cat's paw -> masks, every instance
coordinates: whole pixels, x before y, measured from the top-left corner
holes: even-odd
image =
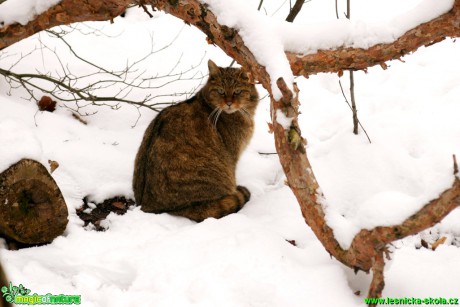
[[[251,194],[249,190],[246,187],[242,186],[237,186],[237,191],[241,193],[243,195],[245,203],[249,201],[250,199]]]

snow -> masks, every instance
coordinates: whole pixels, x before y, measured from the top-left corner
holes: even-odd
[[[281,94],[275,82],[281,76],[290,87],[293,81],[293,76],[287,59],[283,61],[285,51],[303,54],[313,53],[320,49],[324,50],[342,47],[368,48],[379,43],[391,43],[406,32],[419,24],[429,21],[447,12],[452,8],[454,0],[424,0],[415,7],[391,19],[378,22],[366,22],[359,19],[350,20],[346,19],[333,20],[304,24],[295,24],[273,19],[257,11],[255,6],[244,0],[227,1],[213,0],[201,0],[207,4],[216,15],[219,23],[238,30],[246,46],[251,50],[258,62],[265,67],[272,80],[272,90],[275,100],[281,99]]]
[[[267,124],[270,120],[269,102],[267,98],[262,100],[257,111],[255,135],[237,167],[237,182],[252,191],[251,201],[239,212],[219,220],[209,219],[199,224],[166,214],[154,215],[132,208],[123,217],[112,214],[102,223],[109,229],[101,233],[84,227],[75,212],[86,195],[92,204],[117,195],[132,197],[131,184],[134,158],[146,127],[155,116],[154,112],[123,104],[118,111],[107,107],[87,107],[82,110],[99,112],[85,118],[87,126],[73,118],[69,109],[60,105],[54,113],[38,111],[35,103],[22,99],[28,95],[22,89],[11,90],[5,80],[0,79],[0,171],[23,157],[36,159],[46,165],[48,160],[56,160],[60,166],[52,175],[62,191],[69,209],[69,224],[64,234],[47,245],[13,251],[0,244],[0,259],[13,284],[21,284],[37,293],[80,294],[83,306],[363,306],[371,276],[362,273],[356,274],[330,257],[305,223],[295,198],[287,186]],[[301,105],[299,123],[308,142],[307,152],[322,193],[327,219],[341,245],[346,248],[359,229],[399,223],[452,184],[452,154],[460,155],[460,130],[458,98],[460,94],[460,43],[448,40],[404,57],[405,63],[391,62],[388,69],[370,68],[367,73],[355,72],[355,80],[358,115],[372,141],[370,145],[361,130],[358,136],[352,134],[351,114],[342,96],[336,75],[322,74],[307,79],[297,78]],[[152,35],[155,50],[159,50],[180,32],[178,39],[168,48],[155,54],[142,64],[148,75],[165,74],[181,59],[176,72],[200,63],[192,73],[207,73],[204,55],[224,67],[232,61],[215,47],[207,44],[202,33],[163,13],[155,13],[151,20],[138,8],[132,8],[125,18],[116,18],[114,23],[88,23],[80,29],[100,28],[110,35],[81,35],[77,30],[66,37],[78,53],[108,68],[117,69],[145,55],[151,48],[150,39]],[[418,235],[394,243],[385,270],[386,284],[383,295],[391,297],[458,297],[458,277],[460,273],[460,209],[445,217],[442,223]],[[78,62],[62,44],[42,33],[2,51],[2,68],[8,67],[24,54],[44,43],[60,52],[61,59],[78,74],[91,73],[91,68]],[[392,20],[424,1],[360,1],[356,1],[353,16],[356,22],[381,19]],[[58,62],[45,48],[24,58],[14,69],[21,72],[59,70]],[[307,21],[324,22],[335,19],[335,12],[325,0],[306,3],[293,28]],[[154,92],[181,91],[199,86],[200,80],[185,80]],[[435,240],[443,235],[448,239],[434,251],[421,248],[420,238]],[[437,14],[447,8],[447,2],[439,1],[429,7]],[[265,7],[269,15],[281,5],[281,1]],[[285,17],[285,5],[271,20],[276,21]],[[336,37],[312,37],[312,43],[327,39],[335,43]],[[244,4],[253,11],[259,2],[255,0]],[[132,92],[133,97],[141,97],[145,92]],[[341,82],[347,90],[347,78],[342,77]],[[275,72],[279,64],[272,60]],[[285,240],[295,240],[296,247]],[[261,98],[266,93],[259,87]]]
[[[276,113],[276,120],[279,124],[283,126],[283,128],[287,130],[288,129],[291,127],[292,122],[293,118],[290,118],[285,115],[282,111],[278,109]]]
[[[8,167],[17,162],[17,157],[28,158],[43,162],[43,150],[40,140],[31,127],[29,127],[19,119],[15,119],[6,117],[2,120],[2,124],[0,126],[0,143],[9,145],[0,147],[0,157],[3,157],[0,161],[0,172],[5,171]]]
[[[343,247],[348,247],[355,234],[362,228],[372,228],[378,225],[393,225],[408,217],[427,202],[435,198],[452,184],[452,154],[458,154],[460,147],[458,136],[460,132],[458,125],[456,98],[451,94],[457,92],[459,74],[450,62],[459,52],[458,46],[446,43],[450,48],[437,52],[438,46],[421,50],[419,54],[407,58],[405,63],[392,63],[390,70],[382,72],[379,68],[372,68],[368,74],[355,73],[357,96],[367,93],[363,98],[363,103],[358,105],[359,113],[366,112],[366,117],[359,116],[372,140],[370,145],[364,136],[357,138],[350,134],[351,125],[347,107],[341,96],[338,84],[332,81],[333,77],[322,75],[298,82],[302,88],[299,99],[303,103],[299,123],[308,142],[309,156],[317,179],[326,197],[326,208],[328,220]],[[319,87],[315,81],[324,86],[320,93],[304,95],[315,90]],[[316,114],[325,112],[329,115],[320,117]],[[337,109],[342,103],[344,107]]]
[[[9,0],[0,4],[0,21],[2,26],[6,26],[11,24],[18,23],[22,25],[25,25],[36,16],[44,12],[53,6],[61,2],[61,0],[20,0],[20,9],[18,9],[18,2],[16,1]]]

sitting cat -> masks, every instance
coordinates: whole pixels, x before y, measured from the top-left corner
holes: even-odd
[[[219,218],[240,210],[250,197],[250,193],[246,187],[236,185],[235,172],[237,161],[252,136],[254,124],[253,118],[259,99],[255,86],[251,84],[246,73],[236,68],[221,68],[209,59],[209,79],[202,89],[192,98],[162,110],[151,123],[145,133],[135,160],[133,187],[136,202],[144,212],[162,213],[166,212],[174,215],[183,216],[198,222],[210,217]]]

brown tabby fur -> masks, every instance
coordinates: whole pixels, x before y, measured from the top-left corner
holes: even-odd
[[[209,60],[208,65],[210,73],[207,83],[196,95],[188,100],[169,107],[160,112],[147,129],[136,157],[133,181],[133,188],[136,201],[144,212],[161,213],[165,212],[186,217],[195,221],[201,221],[209,217],[219,218],[240,210],[250,197],[249,191],[244,187],[236,185],[235,172],[236,164],[243,150],[248,143],[253,133],[253,117],[258,101],[258,94],[254,85],[250,83],[246,74],[239,68],[221,68]]]

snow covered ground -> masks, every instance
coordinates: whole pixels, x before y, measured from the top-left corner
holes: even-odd
[[[60,166],[53,174],[64,195],[69,208],[70,220],[66,233],[48,245],[13,251],[0,248],[0,258],[13,284],[22,284],[34,293],[81,294],[82,306],[362,306],[370,278],[361,272],[357,275],[330,257],[302,219],[296,200],[284,183],[285,179],[276,155],[259,154],[275,152],[272,135],[268,134],[269,100],[263,98],[258,109],[255,135],[238,166],[238,181],[252,192],[252,199],[240,212],[218,220],[210,219],[198,224],[183,218],[142,213],[137,207],[123,216],[109,215],[105,223],[106,233],[83,227],[75,212],[86,195],[95,203],[117,195],[132,196],[131,184],[134,158],[145,128],[155,115],[153,111],[123,105],[118,111],[107,107],[86,107],[83,112],[99,111],[85,118],[87,126],[73,118],[69,109],[61,106],[53,113],[37,111],[36,104],[23,99],[28,94],[22,89],[11,90],[3,78],[0,82],[0,171],[24,156],[34,158],[47,165],[48,159],[58,161]],[[302,113],[300,121],[314,171],[327,199],[327,218],[341,244],[346,247],[359,228],[398,223],[452,183],[452,154],[460,155],[460,44],[450,39],[405,57],[405,63],[391,62],[387,71],[377,68],[355,73],[356,95],[360,119],[372,141],[370,145],[362,132],[357,136],[352,134],[351,113],[342,96],[336,75],[321,75],[297,79],[301,91]],[[170,16],[158,12],[151,20],[140,10],[132,10],[123,18],[117,18],[114,23],[89,23],[81,29],[100,28],[111,37],[71,33],[66,37],[79,54],[106,68],[119,69],[150,52],[152,37],[155,51],[175,40],[172,45],[141,63],[147,75],[165,74],[180,60],[175,73],[197,65],[187,76],[206,74],[206,59],[210,58],[223,67],[232,61],[215,47],[206,44],[204,35]],[[390,297],[460,297],[460,210],[456,210],[432,230],[396,243],[386,267],[386,285],[383,295]],[[36,47],[36,51],[24,58],[14,69],[21,72],[59,70],[59,64],[51,51],[43,48],[40,42],[57,49],[61,58],[75,73],[84,74],[93,69],[72,57],[65,45],[42,33],[2,51],[0,66],[4,69]],[[365,20],[392,19],[422,1],[356,1],[352,9],[353,18]],[[334,20],[335,16],[334,4],[316,0],[306,4],[296,23]],[[188,92],[201,84],[199,79],[176,82],[154,93]],[[280,20],[287,15],[286,1],[273,1],[263,7],[269,16]],[[420,237],[432,241],[443,235],[448,239],[434,251],[420,247]],[[133,91],[131,98],[143,97],[144,91]],[[348,89],[346,74],[340,81]],[[252,7],[257,7],[259,1],[250,1]],[[296,247],[285,240],[296,240]]]

